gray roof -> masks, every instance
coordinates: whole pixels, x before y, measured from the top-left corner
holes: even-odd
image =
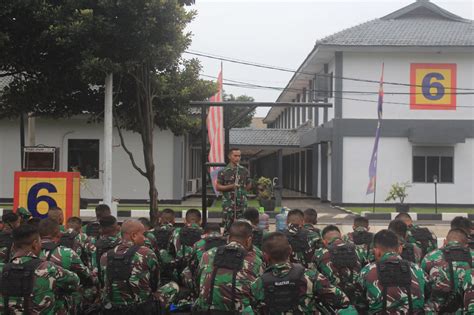
[[[357,46],[474,46],[474,24],[472,20],[464,19],[447,11],[428,1],[418,1],[381,18],[370,21],[344,30],[317,41],[315,46],[324,45]]]

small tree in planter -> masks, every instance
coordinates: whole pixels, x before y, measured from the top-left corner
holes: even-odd
[[[407,188],[411,187],[411,186],[408,181],[403,183],[398,183],[392,184],[391,188],[387,197],[384,201],[399,201],[396,205],[396,211],[399,212],[408,212],[409,210],[409,205],[403,203],[405,199],[408,195],[407,190]]]
[[[273,191],[272,182],[269,178],[264,177],[260,177],[257,182],[257,197],[261,206],[264,207],[265,211],[274,211],[275,205],[275,200],[273,195]]]

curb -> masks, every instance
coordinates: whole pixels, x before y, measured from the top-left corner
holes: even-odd
[[[349,214],[356,215],[354,216],[358,216],[361,214],[352,211],[340,206],[331,206],[331,208],[334,208],[340,210]]]
[[[415,213],[408,213],[414,221],[421,220],[431,221],[429,220],[438,221],[451,221],[455,217],[460,216],[465,217],[471,220],[474,220],[474,214],[462,213],[440,213],[436,214],[432,213],[433,214]],[[398,213],[394,212],[390,213],[374,213],[365,211],[360,214],[368,219],[383,220],[393,220]]]

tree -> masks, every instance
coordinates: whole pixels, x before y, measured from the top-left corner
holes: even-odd
[[[255,114],[255,109],[251,111],[233,126],[235,128],[240,128],[249,127]],[[254,102],[254,98],[250,96],[244,95],[240,95],[236,97],[232,94],[225,94],[225,92],[223,97],[224,101],[228,101],[249,102]],[[249,110],[252,106],[239,106],[237,107],[230,107],[230,112],[229,117],[234,118],[239,116],[243,112]],[[233,121],[231,118],[231,122]]]
[[[23,113],[31,113],[37,116],[62,117],[78,114],[89,114],[92,119],[99,120],[103,109],[103,82],[106,74],[113,73],[115,78],[114,93],[116,127],[139,132],[143,146],[144,168],[138,166],[131,152],[126,149],[136,170],[147,179],[149,186],[150,216],[153,221],[156,217],[158,193],[155,184],[155,168],[153,156],[153,133],[155,126],[181,133],[193,124],[188,114],[189,100],[203,100],[215,93],[215,86],[210,82],[198,79],[200,68],[197,60],[182,60],[181,55],[191,42],[190,33],[185,33],[184,29],[194,16],[194,12],[183,8],[192,1],[128,0],[76,0],[31,2],[26,0],[5,1],[0,4],[0,72],[11,77],[12,81],[0,97],[0,117],[15,117]]]

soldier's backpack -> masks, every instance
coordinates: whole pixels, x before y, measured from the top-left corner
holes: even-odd
[[[353,241],[355,245],[365,245],[369,248],[371,244],[373,239],[374,234],[370,232],[366,231],[354,231],[352,235],[353,235]]]
[[[261,229],[254,229],[252,233],[252,244],[258,248],[261,249],[263,241],[263,230]]]
[[[98,238],[100,234],[100,224],[98,221],[94,221],[87,224],[86,229],[86,234],[91,237],[94,238]]]
[[[96,247],[96,264],[98,268],[98,275],[102,288],[104,285],[103,280],[101,276],[100,260],[103,254],[116,247],[120,243],[120,239],[113,240],[113,241],[107,238],[102,238],[97,240],[95,245]]]
[[[430,247],[437,247],[437,241],[429,230],[428,228],[427,228],[416,227],[411,229],[411,233],[415,240],[421,244],[422,254],[424,257]]]
[[[455,313],[459,308],[463,308],[464,304],[463,297],[456,286],[453,262],[464,262],[468,264],[470,269],[472,268],[472,259],[470,249],[466,247],[456,246],[445,248],[442,249],[444,258],[448,264],[448,271],[451,290],[447,297],[444,305],[440,308],[440,313]],[[447,293],[443,292],[441,293],[444,295]],[[433,294],[437,294],[434,291]]]
[[[360,271],[360,264],[358,263],[358,259],[355,247],[356,246],[350,243],[346,243],[343,245],[338,246],[334,244],[330,245],[328,249],[330,255],[330,259],[332,263],[336,268],[335,272],[341,280],[341,288],[351,299],[355,294],[356,290],[354,284],[354,274],[358,274]],[[347,272],[344,271],[349,271],[347,277]]]
[[[62,235],[59,242],[59,245],[72,249],[74,249],[73,246],[74,248],[75,239],[79,233],[75,231],[71,231],[73,232],[63,233]]]
[[[11,251],[13,243],[13,238],[11,233],[7,232],[0,232],[0,248],[5,248],[7,249],[5,258],[4,263],[8,263],[10,261]]]
[[[294,264],[293,267],[288,274],[282,277],[276,277],[271,269],[266,271],[262,276],[266,309],[266,314],[279,314],[291,311],[295,312],[302,296],[302,292],[306,292],[306,287],[303,288],[306,284],[303,279],[305,268],[299,264]]]
[[[23,314],[32,314],[32,302],[31,298],[34,286],[35,271],[43,261],[37,258],[34,258],[27,262],[22,264],[6,263],[2,272],[2,279],[0,285],[0,292],[3,298],[4,312],[3,314],[9,315],[15,312],[11,313],[8,307],[10,297],[23,297],[23,307],[24,311]]]
[[[174,228],[165,229],[163,228],[157,228],[159,229],[155,229],[153,233],[155,237],[157,244],[158,248],[161,250],[169,250],[169,245],[172,234],[174,230]]]
[[[414,251],[414,245],[406,242],[403,245],[403,249],[401,255],[402,258],[406,260],[411,262],[416,263],[416,259]]]
[[[410,262],[403,260],[387,260],[385,261],[376,263],[377,270],[378,280],[382,287],[382,292],[383,298],[382,302],[383,307],[382,314],[385,314],[387,311],[387,297],[388,289],[393,287],[398,288],[405,288],[408,299],[409,314],[413,314],[413,305],[411,287],[411,271]]]
[[[309,232],[305,229],[300,229],[295,233],[291,233],[287,230],[285,233],[291,246],[293,251],[296,252],[305,252],[309,249],[308,236]]]
[[[181,228],[179,237],[180,239],[181,244],[185,246],[192,247],[195,243],[201,239],[202,231],[199,229],[186,226],[182,228]],[[182,245],[183,249],[184,251],[184,247]]]
[[[213,248],[219,247],[225,245],[227,242],[225,238],[217,236],[212,236],[214,237],[210,237],[206,238],[204,247],[205,251],[207,251]]]
[[[215,255],[213,265],[213,269],[210,280],[211,282],[210,292],[207,300],[207,304],[211,307],[213,303],[213,297],[214,285],[217,274],[220,269],[224,269],[228,270],[232,273],[231,286],[232,284],[231,293],[232,299],[232,303],[235,309],[236,291],[236,277],[238,272],[243,269],[244,261],[245,257],[247,253],[244,249],[226,246],[218,247]]]

